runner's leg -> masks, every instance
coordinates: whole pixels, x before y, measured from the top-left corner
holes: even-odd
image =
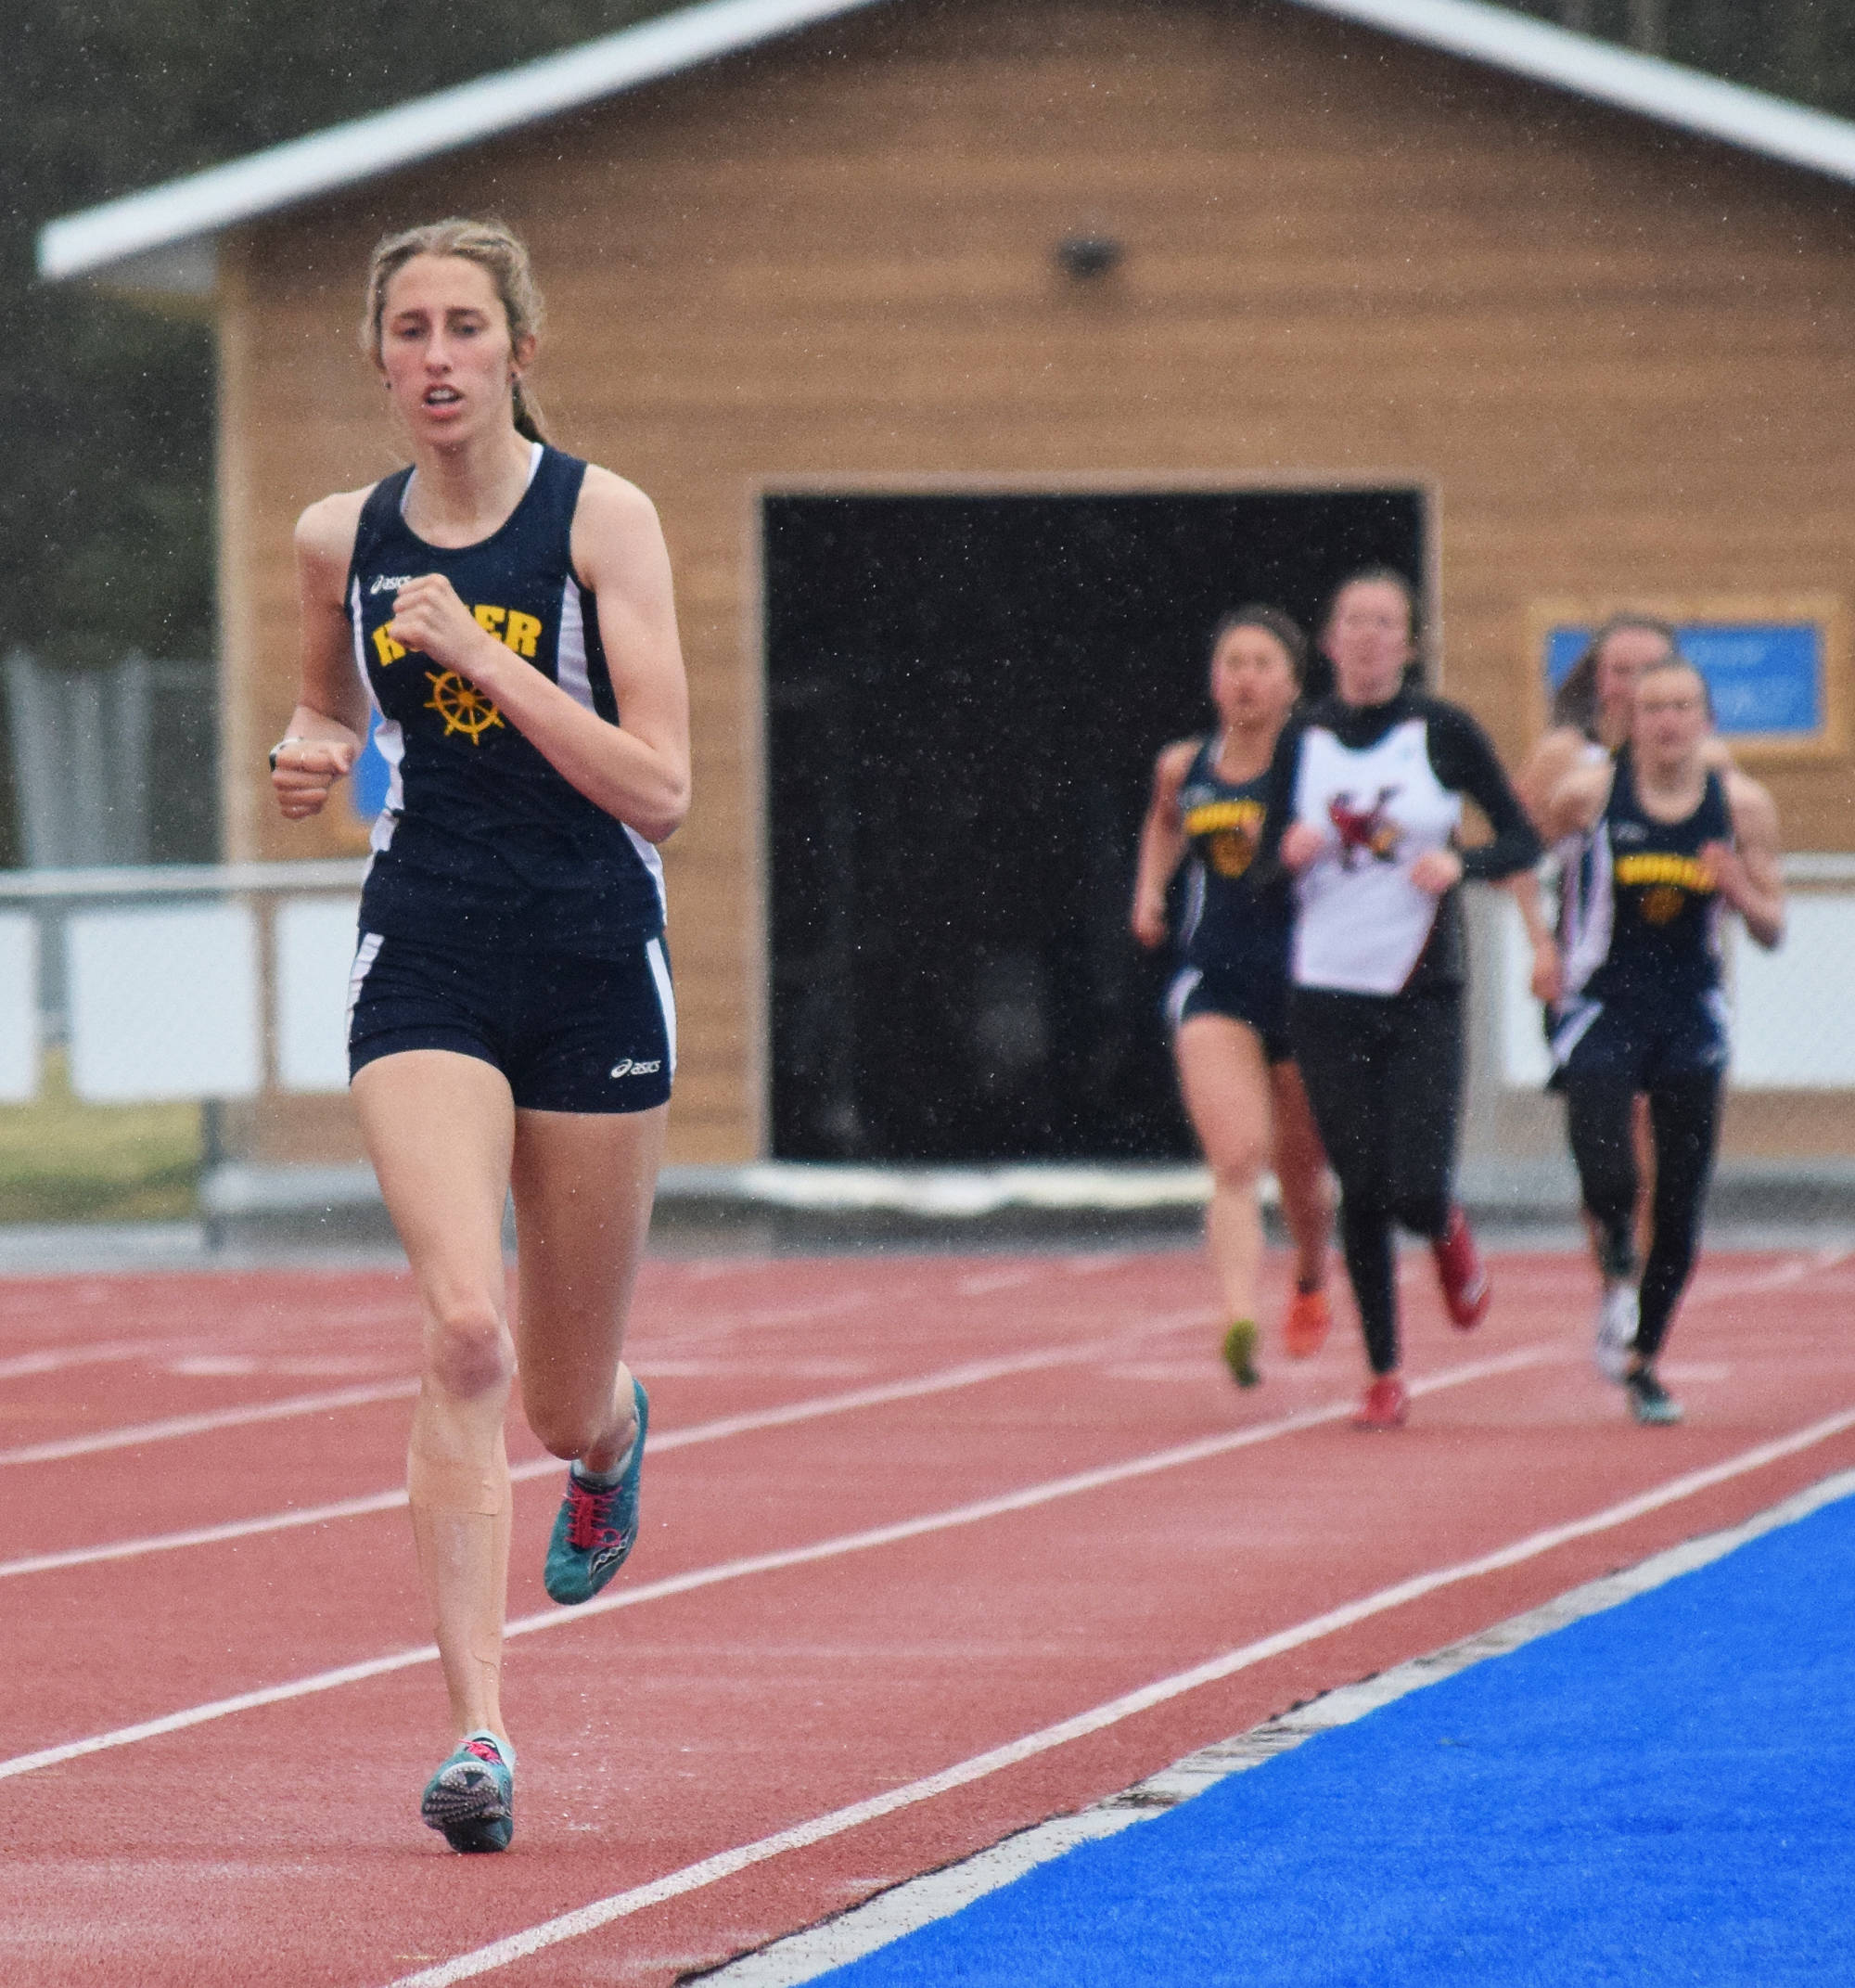
[[[418,1563],[432,1613],[456,1733],[488,1730],[505,1738],[499,1699],[511,1499],[502,1426],[514,1370],[500,1238],[515,1120],[507,1082],[493,1064],[448,1050],[416,1050],[380,1058],[356,1073],[352,1089],[366,1145],[417,1285],[422,1322],[422,1372],[408,1452],[409,1501]]]
[[[1636,1351],[1641,1365],[1651,1366],[1659,1353],[1694,1263],[1717,1141],[1721,1082],[1718,1072],[1705,1071],[1659,1081],[1649,1091],[1649,1109],[1655,1137],[1657,1161],[1654,1194],[1654,1234],[1642,1277]]]
[[[1389,1099],[1386,1081],[1389,1062],[1385,998],[1297,988],[1290,1005],[1296,1059],[1317,1128],[1341,1188],[1339,1220],[1345,1260],[1360,1315],[1368,1360],[1375,1376],[1395,1372],[1399,1364],[1392,1213],[1388,1194]]]
[[[1324,1283],[1333,1224],[1333,1197],[1326,1157],[1298,1067],[1292,1062],[1278,1062],[1270,1071],[1274,1132],[1274,1161],[1286,1223],[1295,1248],[1297,1284],[1303,1292],[1317,1289]]]
[[[1253,1029],[1225,1014],[1202,1013],[1187,1017],[1175,1034],[1175,1052],[1184,1100],[1214,1181],[1206,1226],[1207,1245],[1228,1322],[1255,1321],[1263,1239],[1257,1189],[1269,1152],[1271,1120],[1270,1079],[1260,1041]]]
[[[524,1413],[531,1429],[551,1453],[602,1474],[617,1469],[630,1444],[634,1420],[632,1379],[621,1359],[630,1302],[645,1244],[667,1122],[667,1105],[637,1113],[582,1113],[524,1109],[516,1113],[513,1174],[518,1249],[517,1336]]]

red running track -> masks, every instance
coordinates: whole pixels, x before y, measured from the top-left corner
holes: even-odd
[[[1405,1432],[1362,1436],[1345,1425],[1361,1358],[1346,1329],[1311,1363],[1268,1359],[1266,1385],[1239,1396],[1218,1367],[1204,1269],[1188,1254],[653,1263],[632,1348],[655,1402],[641,1547],[596,1612],[552,1610],[537,1578],[558,1473],[512,1432],[518,1481],[505,1705],[521,1751],[516,1848],[505,1857],[458,1859],[417,1822],[417,1790],[449,1743],[399,1495],[415,1319],[403,1277],[313,1272],[34,1280],[0,1287],[0,1980],[34,1988],[426,1983],[666,1983],[1145,1774],[1318,1692],[1429,1649],[1855,1465],[1855,1353],[1840,1325],[1855,1289],[1855,1260],[1831,1251],[1708,1258],[1664,1365],[1691,1417],[1680,1430],[1639,1430],[1588,1366],[1589,1274],[1571,1256],[1503,1256],[1490,1320],[1466,1339],[1445,1326],[1421,1254],[1406,1260],[1409,1372],[1425,1386]],[[615,1917],[544,1943],[497,1944],[603,1900]],[[1180,1675],[1235,1651],[1223,1674],[1183,1689]],[[1049,1730],[1107,1705],[1094,1731]],[[1113,1702],[1173,1679],[1139,1709]]]

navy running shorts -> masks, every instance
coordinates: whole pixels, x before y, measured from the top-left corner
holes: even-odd
[[[1199,1014],[1218,1014],[1247,1025],[1259,1036],[1267,1063],[1273,1065],[1293,1060],[1294,1053],[1288,1033],[1286,977],[1247,970],[1190,966],[1182,969],[1171,984],[1165,1003],[1166,1016],[1175,1032],[1186,1020]]]
[[[675,1058],[675,1012],[669,964],[661,938],[653,939],[619,959],[456,951],[364,931],[351,975],[348,1032],[351,1076],[378,1058],[411,1049],[445,1049],[487,1061],[505,1073],[518,1109],[582,1113],[630,1113],[663,1105],[671,1094]]]
[[[1729,1058],[1728,1009],[1722,992],[1713,989],[1696,993],[1671,993],[1658,1001],[1572,999],[1554,1011],[1555,1025],[1550,1038],[1555,1068],[1548,1087],[1559,1089],[1566,1081],[1593,1079],[1644,1092],[1665,1081],[1725,1071]]]

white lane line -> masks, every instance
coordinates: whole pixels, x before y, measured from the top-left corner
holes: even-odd
[[[1018,1289],[1036,1278],[1039,1274],[1032,1266],[1020,1266],[968,1276],[955,1282],[954,1292],[959,1297],[976,1297],[994,1294],[1008,1289]]]
[[[200,1434],[230,1428],[338,1410],[416,1395],[419,1383],[414,1379],[297,1396],[110,1429],[0,1452],[0,1465],[29,1465]]]
[[[710,1885],[751,1865],[822,1841],[982,1778],[1441,1589],[1513,1567],[1577,1540],[1613,1529],[1855,1428],[1855,1408],[1576,1520],[1548,1528],[1486,1555],[1417,1575],[920,1779],[692,1865],[659,1879],[603,1899],[390,1983],[389,1988],[440,1988],[497,1969],[671,1898]]]
[[[76,1366],[174,1355],[199,1345],[199,1340],[173,1339],[109,1342],[47,1348],[0,1359],[0,1381],[21,1379]]]
[[[1827,1250],[1791,1258],[1757,1271],[1722,1270],[1712,1274],[1704,1267],[1684,1297],[1684,1303],[1713,1302],[1785,1289],[1838,1266],[1851,1253],[1846,1250]]]
[[[573,1609],[556,1609],[507,1622],[505,1638],[520,1637],[716,1584],[874,1549],[937,1532],[966,1526],[1213,1457],[1348,1417],[1356,1404],[1350,1399],[1268,1423],[1249,1427],[957,1507],[800,1546],[715,1564],[606,1596]],[[125,1727],[0,1762],[1,1780],[262,1707],[316,1694],[438,1659],[436,1645],[426,1645],[211,1702]],[[1427,1393],[1568,1357],[1557,1347],[1536,1347],[1414,1379],[1409,1385],[1413,1394]]]
[[[930,1374],[805,1400],[654,1434],[648,1446],[651,1456],[751,1432],[962,1389],[1020,1374],[1115,1355],[1145,1340],[1189,1325],[1209,1324],[1211,1315],[1198,1310],[1153,1319],[1143,1328],[1106,1340],[982,1362],[972,1362]],[[0,1563],[0,1579],[141,1557],[155,1553],[211,1545],[403,1508],[407,1501],[403,1486],[339,1501],[172,1533],[32,1555]],[[547,1456],[513,1467],[510,1477],[518,1482],[557,1475],[565,1466]]]

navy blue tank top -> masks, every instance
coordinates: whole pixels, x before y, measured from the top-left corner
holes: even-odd
[[[387,802],[371,837],[375,853],[363,891],[361,924],[370,932],[475,950],[526,949],[606,958],[620,956],[663,930],[662,866],[653,846],[574,789],[469,681],[394,642],[388,632],[395,593],[413,577],[444,574],[480,624],[585,707],[615,725],[620,719],[599,637],[595,598],[574,576],[569,543],[585,463],[537,442],[526,493],[502,528],[467,547],[436,547],[415,535],[403,517],[411,468],[381,481],[368,494],[359,522],[347,589],[357,661],[382,716],[376,738],[391,772]]]
[[[1246,783],[1222,780],[1215,770],[1220,741],[1214,736],[1200,744],[1179,793],[1180,824],[1192,851],[1181,944],[1185,963],[1202,969],[1286,976],[1290,931],[1290,904],[1286,883],[1259,888],[1252,876],[1267,809],[1268,769]]]
[[[1637,795],[1631,755],[1627,748],[1618,752],[1610,797],[1589,847],[1584,932],[1573,936],[1572,953],[1581,950],[1595,962],[1577,990],[1599,1000],[1657,999],[1672,994],[1704,993],[1721,984],[1720,920],[1721,900],[1698,853],[1708,843],[1733,840],[1732,817],[1719,772],[1709,771],[1701,801],[1690,816],[1674,823],[1658,822],[1644,812]]]

